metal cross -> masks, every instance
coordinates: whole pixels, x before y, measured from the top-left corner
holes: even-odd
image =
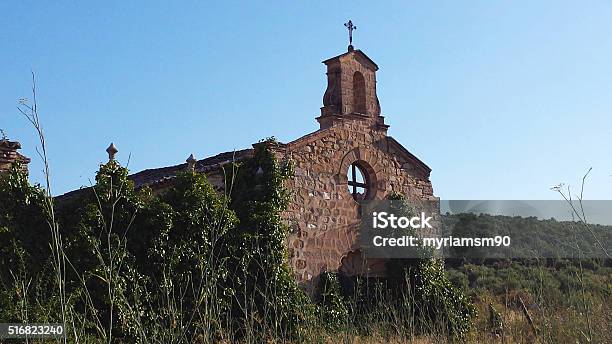
[[[358,28],[354,25],[353,24],[351,20],[348,21],[348,22],[343,25],[348,29],[349,33],[349,45],[352,45],[352,37],[353,31],[357,29]]]

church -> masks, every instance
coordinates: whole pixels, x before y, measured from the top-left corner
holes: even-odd
[[[286,242],[288,248],[290,264],[297,280],[306,286],[323,271],[340,271],[349,276],[366,274],[373,275],[384,274],[384,262],[373,260],[364,261],[360,250],[357,233],[360,220],[359,201],[383,199],[391,193],[402,193],[412,200],[436,200],[429,177],[431,170],[428,166],[387,133],[389,127],[381,113],[376,87],[377,64],[362,51],[354,48],[351,43],[347,52],[323,61],[326,67],[327,85],[318,121],[320,129],[289,142],[276,144],[273,149],[278,161],[291,161],[296,169],[287,186],[291,193],[289,206],[284,215],[291,232]],[[226,152],[201,160],[195,160],[192,154],[185,164],[143,171],[130,176],[137,186],[149,185],[155,189],[162,189],[169,184],[176,173],[187,168],[206,174],[209,181],[219,189],[224,187],[224,177],[221,167],[232,162],[248,159],[253,153],[253,148],[232,152]]]
[[[290,205],[283,215],[290,228],[290,234],[286,241],[290,264],[297,280],[303,285],[310,285],[322,271],[339,271],[348,276],[363,275],[384,275],[384,261],[363,258],[358,239],[360,212],[359,200],[384,200],[390,193],[401,193],[411,200],[436,200],[430,179],[430,168],[395,139],[387,134],[389,126],[382,115],[376,89],[378,65],[364,53],[350,45],[347,52],[323,61],[326,67],[327,83],[320,114],[316,119],[320,126],[318,130],[286,143],[275,144],[272,148],[278,161],[292,161],[295,174],[286,182],[290,193]],[[223,189],[225,182],[222,166],[247,159],[253,155],[254,148],[223,153],[197,161],[192,154],[185,163],[173,166],[145,170],[131,175],[136,187],[148,186],[160,192],[171,184],[176,174],[188,168],[206,175],[209,182],[219,190]],[[3,139],[0,143],[0,170],[6,170],[15,159],[27,166],[29,159],[17,153],[20,144]],[[118,151],[112,144],[107,150],[111,157]],[[76,194],[78,190],[59,197],[64,198]]]

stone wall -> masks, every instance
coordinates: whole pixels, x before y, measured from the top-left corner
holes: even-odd
[[[20,154],[17,150],[21,149],[21,144],[18,142],[9,141],[8,139],[0,139],[0,172],[9,171],[13,163],[18,162],[21,164],[21,168],[26,172],[28,172],[27,165],[30,161],[30,159]]]
[[[291,233],[288,239],[289,258],[297,280],[308,286],[323,271],[334,271],[341,270],[349,275],[367,272],[374,275],[383,273],[384,266],[379,261],[361,262],[357,239],[357,226],[360,220],[359,206],[347,189],[347,170],[352,163],[358,162],[368,176],[370,187],[369,199],[384,199],[391,191],[405,194],[411,199],[434,200],[432,185],[429,180],[429,169],[386,134],[386,130],[378,130],[371,119],[346,119],[335,123],[332,127],[315,132],[290,143],[278,151],[278,159],[290,159],[295,164],[295,175],[287,184],[292,193],[289,208],[284,215],[291,227]]]

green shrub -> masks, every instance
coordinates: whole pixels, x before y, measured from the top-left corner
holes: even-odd
[[[330,272],[323,272],[319,277],[318,287],[316,292],[317,300],[316,300],[319,307],[319,318],[321,325],[329,331],[335,332],[345,327],[349,317],[347,302],[343,299],[338,274]]]
[[[28,178],[18,164],[14,164],[8,172],[0,174],[0,322],[8,322],[27,321],[31,319],[48,319],[57,320],[58,307],[44,307],[34,302],[38,296],[51,298],[54,284],[52,276],[52,265],[50,261],[50,250],[51,234],[47,224],[47,218],[45,210],[46,193],[39,185],[32,186],[28,183]]]

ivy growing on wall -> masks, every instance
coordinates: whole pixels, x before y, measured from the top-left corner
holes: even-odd
[[[288,263],[285,241],[289,230],[281,216],[288,204],[288,191],[284,186],[284,181],[293,174],[291,163],[281,163],[276,159],[272,150],[277,143],[273,138],[256,145],[253,158],[239,166],[235,175],[231,206],[240,220],[239,224],[230,236],[235,245],[230,245],[233,250],[230,255],[233,261],[237,300],[235,307],[240,314],[238,318],[246,316],[245,312],[254,311],[264,316],[269,331],[295,336],[312,320],[314,308],[306,294],[298,287]]]

